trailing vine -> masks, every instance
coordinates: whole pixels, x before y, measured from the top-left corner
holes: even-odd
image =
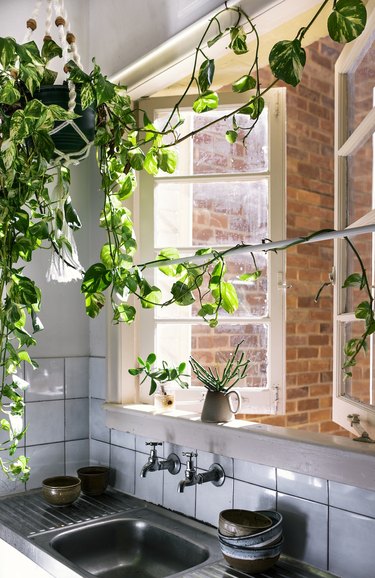
[[[306,58],[301,42],[323,8],[331,2],[332,10],[328,20],[328,30],[331,37],[340,42],[350,42],[360,35],[366,24],[366,10],[362,0],[324,0],[310,22],[291,40],[281,40],[271,50],[269,62],[274,79],[268,87],[260,87],[258,61],[260,40],[255,26],[242,8],[225,6],[210,21],[197,47],[190,82],[160,131],[143,113],[142,123],[137,121],[140,111],[134,110],[124,87],[114,85],[104,76],[96,62],[91,73],[84,72],[75,59],[65,65],[69,81],[74,83],[83,111],[91,107],[95,113],[95,145],[104,196],[100,224],[107,236],[98,260],[83,273],[82,287],[87,315],[95,318],[104,306],[108,292],[115,322],[132,323],[137,311],[128,301],[133,294],[143,307],[168,306],[174,302],[184,307],[199,302],[198,315],[215,328],[221,310],[231,314],[238,308],[238,297],[233,283],[227,279],[226,254],[209,248],[197,252],[202,261],[198,264],[185,262],[174,265],[167,262],[178,257],[174,249],[164,249],[158,257],[161,271],[173,280],[170,296],[164,301],[160,289],[145,279],[144,265],[135,265],[136,242],[131,214],[123,204],[135,191],[137,171],[173,173],[177,165],[175,145],[210,126],[210,122],[182,137],[178,132],[183,120],[180,109],[184,96],[193,84],[199,89],[192,110],[199,115],[217,109],[220,97],[212,88],[215,77],[215,62],[208,51],[216,42],[228,40],[227,48],[237,55],[248,54],[248,39],[255,39],[255,49],[246,74],[232,81],[234,93],[249,93],[248,102],[213,122],[232,117],[232,128],[226,132],[227,141],[234,144],[241,129],[249,137],[263,110],[265,93],[280,79],[294,87],[300,82]],[[7,475],[25,481],[29,474],[28,460],[22,455],[15,457],[17,447],[25,432],[22,420],[24,403],[23,393],[28,384],[17,375],[22,364],[37,365],[28,352],[36,342],[34,335],[44,327],[39,318],[41,291],[25,273],[25,267],[39,250],[54,250],[70,268],[75,265],[71,234],[81,223],[69,196],[70,168],[57,154],[52,132],[58,123],[72,123],[78,115],[55,104],[44,104],[37,95],[40,87],[54,84],[56,74],[48,68],[50,59],[62,56],[62,50],[51,38],[46,37],[40,50],[32,40],[21,45],[11,38],[0,38],[0,267],[1,271],[0,340],[1,381],[0,386],[0,428],[7,437],[0,445],[7,458],[0,458],[0,466]],[[364,318],[369,330],[373,328],[373,301],[369,301],[371,312],[360,306],[357,317]],[[51,192],[51,186],[57,176],[64,202],[59,204]],[[253,269],[239,278],[244,281],[258,279],[260,274],[253,255]],[[223,30],[220,18],[225,14],[233,15],[233,24]],[[248,118],[248,124],[237,122],[238,113]],[[364,346],[362,342],[352,343],[353,353]]]

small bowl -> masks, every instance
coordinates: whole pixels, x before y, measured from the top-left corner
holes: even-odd
[[[109,475],[110,469],[104,466],[88,466],[77,469],[77,473],[78,477],[81,481],[81,488],[83,493],[89,496],[98,496],[104,493],[108,484],[109,479]]]
[[[271,527],[257,533],[245,536],[228,536],[224,535],[219,531],[218,533],[219,541],[227,545],[240,548],[255,548],[257,549],[266,547],[271,545],[281,538],[282,534],[282,515],[276,511],[262,511],[256,513],[264,514],[271,522]]]
[[[81,489],[81,482],[78,477],[68,476],[55,476],[43,480],[42,485],[42,494],[45,500],[50,504],[56,506],[64,506],[71,505],[79,497]]]
[[[222,536],[231,536],[235,537],[244,536],[249,536],[253,534],[258,533],[272,526],[272,521],[265,513],[241,509],[227,509],[219,513],[219,531]]]

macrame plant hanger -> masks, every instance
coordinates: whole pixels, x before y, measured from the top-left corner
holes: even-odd
[[[64,186],[62,174],[62,166],[67,167],[72,164],[77,164],[88,156],[92,143],[78,126],[74,119],[59,123],[48,133],[52,136],[70,126],[79,135],[82,141],[82,148],[77,152],[65,152],[55,147],[53,163],[57,168],[56,183],[50,194],[51,202],[54,208],[54,216],[51,226],[51,235],[55,242],[52,251],[49,269],[46,275],[48,281],[68,282],[81,279],[83,275],[83,269],[79,261],[78,253],[72,230],[64,216],[62,224],[57,222],[64,213],[65,204],[70,202],[70,197]],[[53,11],[55,15],[54,22],[58,31],[59,43],[61,47],[65,73],[67,63],[72,59],[82,70],[82,63],[78,52],[75,35],[71,31],[63,0],[46,0],[45,40],[52,39]],[[26,21],[27,30],[24,42],[30,41],[33,33],[37,27],[37,20],[43,0],[37,0],[31,17]],[[68,79],[67,83],[69,93],[68,110],[74,112],[76,105],[77,93],[74,83]]]

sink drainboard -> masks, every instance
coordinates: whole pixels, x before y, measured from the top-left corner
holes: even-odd
[[[17,494],[0,501],[0,521],[11,527],[25,537],[32,537],[47,531],[69,527],[79,523],[102,518],[111,515],[134,509],[136,499],[132,497],[131,501],[121,494],[112,494],[108,492],[102,496],[95,498],[82,495],[74,504],[68,507],[48,507],[40,492],[32,494]]]
[[[299,563],[293,560],[288,561],[288,557],[282,557],[276,566],[265,572],[254,575],[244,573],[229,567],[224,562],[218,562],[191,572],[184,574],[182,578],[337,578],[333,574],[325,572],[304,563]]]

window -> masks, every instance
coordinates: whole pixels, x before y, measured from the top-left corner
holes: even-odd
[[[360,219],[375,207],[374,163],[375,95],[374,77],[372,73],[375,54],[374,32],[375,10],[373,10],[365,32],[356,42],[345,47],[336,65],[336,149],[337,147],[335,205],[336,215],[335,228],[343,229]],[[342,369],[344,362],[344,347],[348,340],[359,337],[363,332],[363,321],[356,319],[354,312],[356,307],[365,297],[362,291],[356,288],[342,289],[343,282],[350,273],[360,273],[359,263],[354,253],[342,239],[335,242],[335,259],[336,281],[335,287],[334,368],[334,379],[333,420],[350,430],[354,414],[359,414],[360,422],[358,433],[363,429],[375,437],[374,342],[373,336],[369,339],[367,356],[361,352],[352,371],[352,377],[346,377]],[[363,260],[371,288],[374,288],[374,234],[368,233],[353,240]]]
[[[267,94],[266,107],[245,147],[240,141],[232,145],[226,141],[224,135],[230,121],[222,122],[179,144],[179,163],[177,171],[173,175],[152,177],[146,174],[140,175],[139,242],[142,262],[151,261],[163,247],[176,247],[183,256],[193,255],[199,248],[210,247],[221,250],[243,243],[259,244],[264,239],[278,240],[285,238],[285,193],[285,92],[281,89]],[[224,363],[237,344],[242,341],[241,348],[253,362],[246,380],[240,384],[243,402],[242,413],[276,413],[284,410],[284,271],[284,253],[259,252],[255,254],[257,268],[263,273],[256,282],[239,281],[238,275],[255,270],[250,254],[236,254],[227,258],[228,278],[236,287],[240,304],[235,315],[221,315],[217,328],[211,328],[196,314],[198,306],[180,307],[175,305],[140,312],[139,327],[140,342],[139,350],[142,357],[154,350],[158,359],[177,364],[188,359],[191,354],[205,365],[216,366]],[[187,109],[181,114],[185,118],[184,129],[187,133],[242,104],[236,96],[222,94],[220,110],[198,116]],[[140,102],[140,106],[154,122],[161,122],[173,103],[167,99],[152,98]],[[176,391],[177,396],[200,402],[203,398],[203,388],[193,380],[188,391]],[[150,268],[145,274],[158,286],[168,289],[168,277]],[[141,401],[150,402],[147,385],[141,395]]]

